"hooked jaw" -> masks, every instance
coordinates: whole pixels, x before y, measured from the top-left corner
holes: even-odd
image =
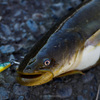
[[[54,76],[52,72],[52,71],[44,69],[45,70],[38,70],[32,69],[32,67],[31,66],[27,66],[23,71],[24,72],[21,72],[17,71],[18,75],[17,79],[18,83],[22,84],[20,85],[30,86],[34,86],[43,84],[48,82],[52,80]]]

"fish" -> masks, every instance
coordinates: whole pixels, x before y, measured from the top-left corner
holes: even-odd
[[[25,57],[19,66],[19,67],[17,70],[18,75],[17,76],[17,80],[19,84],[26,86],[36,86],[44,84],[52,80],[53,80],[53,78],[65,76],[75,74],[84,74],[83,71],[88,69],[92,67],[99,62],[100,62],[100,0],[90,0],[90,1],[78,8],[75,12],[63,19],[61,21],[59,24],[57,24],[34,45],[30,51]]]

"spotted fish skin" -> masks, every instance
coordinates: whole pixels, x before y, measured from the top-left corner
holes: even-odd
[[[30,86],[40,85],[45,83],[49,81],[53,78],[63,74],[68,72],[71,71],[75,71],[75,74],[77,71],[75,70],[83,70],[88,68],[91,66],[87,66],[87,65],[91,65],[91,62],[85,66],[84,65],[82,69],[80,65],[83,65],[83,62],[86,63],[85,58],[87,58],[87,56],[86,54],[84,58],[84,52],[87,53],[87,51],[91,50],[91,46],[95,49],[92,49],[93,53],[93,56],[91,56],[91,55],[90,51],[88,56],[89,56],[93,57],[94,57],[97,51],[97,55],[93,61],[96,60],[94,64],[93,65],[99,60],[98,55],[100,55],[100,46],[99,48],[100,39],[96,37],[100,37],[100,30],[99,32],[100,26],[100,0],[91,0],[91,1],[84,5],[74,13],[70,16],[64,19],[57,29],[55,29],[54,33],[49,36],[48,40],[43,44],[42,45],[42,39],[45,39],[43,40],[44,42],[47,35],[46,35],[36,44],[30,52],[25,58],[21,64],[18,69],[18,73],[20,73],[18,78],[18,82],[23,85]],[[49,66],[45,66],[44,64],[44,60],[49,58],[50,64]],[[35,71],[38,71],[36,76],[35,77],[30,79],[26,78],[25,77],[29,75],[30,76],[34,75]],[[40,71],[41,73],[43,69],[45,72],[45,73],[38,76],[38,74]],[[93,45],[91,41],[95,41]],[[23,75],[24,77],[24,78],[22,77]],[[95,37],[94,35],[95,33]],[[39,47],[40,45],[40,49]],[[32,51],[33,49],[33,53]],[[46,72],[47,70],[47,74]]]

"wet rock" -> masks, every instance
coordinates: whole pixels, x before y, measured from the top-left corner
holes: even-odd
[[[38,30],[38,26],[35,21],[34,21],[31,19],[29,19],[26,23],[27,27],[33,32],[37,32]]]
[[[77,98],[77,100],[88,100],[83,97],[83,96],[79,95]]]
[[[60,16],[63,12],[64,10],[63,5],[65,4],[61,3],[59,3],[51,5],[51,9],[53,14],[57,16]]]
[[[61,88],[57,90],[57,96],[61,98],[66,98],[71,96],[72,94],[72,87],[70,86],[66,86],[64,87],[59,87]]]
[[[94,74],[89,72],[85,75],[83,75],[82,79],[83,77],[83,82],[86,83],[90,81],[94,78]]]
[[[11,42],[15,42],[15,41],[14,37],[10,36],[6,39]]]
[[[73,7],[69,4],[67,5],[66,6],[66,10],[69,11],[73,9]],[[66,14],[67,14],[67,13],[66,12]]]
[[[71,4],[74,8],[81,4],[83,2],[80,0],[71,0]]]
[[[10,87],[11,84],[9,83],[4,83],[4,86],[6,89]]]
[[[25,38],[27,35],[27,33],[23,33],[22,36],[22,38]]]
[[[43,100],[52,100],[52,98],[56,97],[56,95],[52,95],[48,94],[49,95],[43,95]]]
[[[27,41],[36,41],[35,37],[34,37],[30,35],[29,35],[27,39]]]
[[[24,100],[24,98],[25,97],[21,96],[17,99],[20,100]]]
[[[17,22],[14,26],[14,30],[17,31],[21,30],[20,29],[20,24],[18,23]]]
[[[12,53],[16,50],[15,49],[13,46],[9,45],[4,45],[6,46],[1,46],[0,49],[1,52],[4,53]]]
[[[15,77],[14,77],[10,75],[8,76],[7,76],[5,80],[6,80],[7,83],[13,84],[15,81],[16,80]]]
[[[13,54],[11,54],[9,58],[9,61],[15,60],[15,58]]]
[[[4,100],[9,99],[9,95],[7,90],[3,87],[0,87],[0,100]]]
[[[42,20],[40,19],[44,20],[42,19],[47,18],[47,15],[45,14],[39,13],[36,13],[32,14],[32,19],[35,20]]]
[[[0,75],[0,85],[5,83],[4,78],[4,77],[1,73]]]
[[[0,22],[2,20],[2,16],[0,16]]]
[[[14,15],[14,17],[17,17],[21,15],[22,11],[20,10],[18,10]]]
[[[27,3],[27,1],[25,0],[19,0],[19,3],[23,6],[25,6]]]
[[[20,42],[21,41],[21,37],[16,37],[15,41],[18,42]]]
[[[96,92],[92,91],[91,90],[90,95],[91,100],[93,100],[95,98],[96,94]]]
[[[24,95],[28,93],[28,87],[19,85],[20,84],[14,84],[13,89],[13,93],[16,95]]]
[[[42,25],[40,25],[40,31],[41,33],[45,33],[46,32],[46,28]]]
[[[8,25],[7,25],[0,23],[0,28],[5,35],[7,36],[11,35],[11,31]]]

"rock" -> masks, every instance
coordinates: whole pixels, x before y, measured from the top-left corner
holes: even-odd
[[[0,85],[5,83],[4,78],[4,77],[1,73],[0,75]]]
[[[61,88],[57,90],[57,96],[61,98],[66,98],[71,96],[72,94],[72,87],[70,86],[66,86],[64,87],[59,87]]]
[[[13,89],[13,93],[16,95],[26,95],[28,92],[28,87],[19,85],[20,84],[14,84]]]
[[[25,38],[27,35],[27,33],[23,33],[22,36],[22,38]]]
[[[27,41],[36,41],[35,37],[31,35],[29,35],[27,39]]]
[[[35,20],[40,20],[48,17],[47,16],[47,15],[40,13],[35,13],[33,14],[32,15],[32,19]]]
[[[21,41],[21,37],[16,37],[15,41],[18,42],[20,42]]]
[[[41,33],[45,33],[46,32],[46,28],[42,25],[40,25],[40,31]]]
[[[14,15],[14,17],[17,17],[21,15],[22,11],[23,10],[18,10]]]
[[[2,16],[0,16],[0,22],[2,20]]]
[[[14,30],[17,31],[19,31],[20,28],[20,24],[18,23],[17,22],[14,26]]]
[[[0,28],[5,35],[7,36],[11,35],[11,31],[9,27],[7,27],[9,26],[1,23],[0,24]]]
[[[0,100],[4,100],[9,99],[9,95],[7,90],[3,87],[0,87]]]
[[[15,58],[13,54],[11,54],[9,58],[9,61],[15,60]]]
[[[94,78],[94,74],[89,72],[85,75],[83,75],[82,79],[83,77],[83,82],[85,83],[89,82]]]
[[[83,96],[79,95],[77,98],[77,100],[88,100],[83,97]]]
[[[70,0],[71,4],[74,8],[81,4],[83,2],[80,0],[71,0],[71,2]]]
[[[12,53],[16,50],[15,49],[13,46],[9,45],[4,45],[6,46],[1,46],[0,49],[1,52],[4,53]]]
[[[56,97],[56,95],[52,95],[48,94],[49,95],[43,95],[43,100],[52,100],[52,98]]]
[[[24,98],[25,97],[21,96],[17,99],[20,100],[24,100]]]
[[[15,42],[15,41],[14,37],[10,36],[9,36],[7,40],[11,42]]]
[[[10,75],[8,76],[7,76],[5,80],[6,80],[7,83],[13,84],[15,81],[16,80],[15,77],[14,77]]]
[[[23,6],[25,6],[27,3],[27,1],[25,0],[19,0],[19,3]]]
[[[51,5],[51,9],[54,15],[59,16],[63,13],[64,10],[63,5],[65,4],[61,3],[58,3]]]
[[[37,32],[38,30],[38,26],[35,21],[34,21],[31,19],[29,19],[26,23],[27,27],[33,32]]]

